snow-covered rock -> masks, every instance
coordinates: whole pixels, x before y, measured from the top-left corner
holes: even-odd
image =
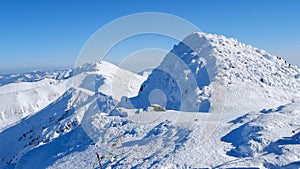
[[[153,105],[148,106],[147,111],[166,111],[166,109],[162,106],[155,104],[151,104]]]

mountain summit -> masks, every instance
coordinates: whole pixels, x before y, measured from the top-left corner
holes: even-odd
[[[215,109],[219,110],[221,106],[229,108],[235,107],[248,111],[267,106],[273,107],[279,103],[285,102],[289,102],[300,87],[300,72],[298,68],[288,63],[283,59],[251,46],[240,42],[232,38],[227,38],[223,36],[197,32],[188,36],[168,53],[162,63],[156,68],[152,72],[148,78],[141,86],[138,96],[128,99],[122,99],[128,102],[123,105],[128,105],[138,108],[145,108],[152,104],[157,104],[173,110],[209,112]]]

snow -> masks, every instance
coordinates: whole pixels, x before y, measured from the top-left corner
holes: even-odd
[[[67,80],[62,82],[52,79],[47,78],[40,81],[34,82],[29,82],[11,83],[6,85],[0,86],[0,109],[1,113],[0,122],[0,130],[7,126],[12,124],[27,116],[39,111],[46,107],[50,103],[57,99],[59,97],[67,90],[69,85]]]
[[[137,95],[136,89],[142,81],[146,78],[124,70],[122,70],[112,64],[105,62],[100,63],[86,64],[74,70],[75,76],[69,78],[67,73],[59,73],[61,72],[52,73],[56,75],[55,79],[51,78],[51,73],[43,72],[46,75],[41,81],[34,78],[30,79],[29,82],[10,83],[5,85],[0,86],[0,110],[1,114],[0,119],[0,131],[5,127],[15,123],[26,116],[32,115],[41,110],[57,99],[72,86],[76,87],[76,82],[79,80],[83,83],[78,85],[80,90],[98,92],[113,96],[117,101],[122,96],[121,93],[125,96],[133,96]],[[3,83],[15,80],[6,78]],[[6,75],[9,77],[13,77],[16,75]],[[39,74],[31,73],[37,76]],[[60,77],[66,77],[63,79]]]
[[[4,98],[1,102],[1,112],[4,112],[1,125],[5,126],[0,134],[0,142],[3,144],[9,144],[13,147],[1,147],[0,152],[1,161],[5,160],[7,164],[15,163],[23,155],[32,149],[46,144],[77,127],[81,121],[88,106],[91,105],[99,104],[100,110],[109,112],[113,115],[122,115],[116,111],[111,111],[114,107],[113,105],[116,101],[110,96],[105,95],[109,90],[101,87],[112,83],[119,84],[120,91],[123,91],[124,96],[132,96],[138,87],[129,86],[129,88],[120,87],[124,83],[130,84],[130,80],[138,84],[140,84],[144,78],[127,71],[118,70],[117,66],[105,62],[89,65],[92,69],[83,71],[71,78],[63,80],[45,79],[35,82],[24,82],[7,84],[0,87],[4,89],[0,96]],[[87,78],[88,82],[99,83],[96,94],[92,96],[86,93],[71,87],[71,83],[81,78],[84,82]],[[24,111],[25,113],[20,115],[15,113],[17,108],[24,106],[28,106]],[[38,104],[46,98],[50,98],[53,100],[45,100],[44,104]],[[35,106],[41,109],[32,110]],[[56,92],[58,96],[51,98]],[[10,105],[16,109],[9,109]],[[115,72],[109,72],[109,70],[115,70]],[[102,78],[90,78],[99,76]],[[27,109],[31,112],[26,114]],[[17,96],[10,98],[7,96]],[[115,96],[111,91],[111,95]],[[12,102],[16,105],[11,105]],[[131,78],[136,77],[135,80]]]
[[[66,79],[72,76],[73,73],[71,69],[67,69],[65,70],[47,71],[35,71],[27,73],[17,74],[10,74],[0,75],[0,86],[11,83],[26,82],[34,82],[42,80],[46,78],[51,79],[61,80],[62,79]]]
[[[231,121],[226,121],[226,118],[219,121],[214,118],[209,118],[207,113],[178,112],[174,111],[158,112],[142,112],[139,115],[132,111],[128,115],[125,119],[117,116],[107,116],[100,113],[95,115],[93,119],[94,124],[93,127],[101,131],[98,142],[92,142],[80,126],[73,131],[55,140],[55,141],[37,148],[22,157],[19,164],[23,168],[31,168],[33,164],[49,165],[49,168],[91,168],[96,159],[94,153],[98,151],[104,154],[111,152],[115,155],[116,161],[112,162],[106,159],[103,163],[106,168],[154,168],[173,167],[177,168],[186,166],[191,168],[214,167],[220,168],[239,167],[249,167],[270,168],[288,166],[298,166],[296,162],[300,158],[298,153],[300,148],[299,142],[296,138],[300,131],[294,134],[290,133],[299,127],[300,102],[286,104],[282,109],[268,112],[270,113],[254,112],[250,112],[238,118]],[[55,159],[42,158],[40,161],[35,156],[39,154],[44,155],[44,152],[51,152],[49,156]],[[79,135],[80,139],[76,141],[73,139],[64,144],[66,138],[75,137],[74,134]],[[58,159],[54,158],[58,154],[63,154]],[[121,133],[122,137],[122,143],[118,137]],[[110,146],[116,142],[118,147]]]
[[[141,76],[119,68],[113,64],[103,61],[100,63],[88,63],[74,70],[76,76],[71,80],[73,80],[73,84],[77,89],[82,90],[86,90],[90,91],[89,93],[101,92],[107,95],[113,96],[114,99],[119,100],[123,96],[127,96],[132,97],[137,95],[137,89],[140,85],[145,79],[145,77]]]
[[[0,168],[97,168],[96,152],[108,156],[102,160],[103,168],[241,168],[246,167],[269,168],[300,168],[300,162],[300,96],[299,91],[300,87],[299,70],[296,66],[290,65],[278,57],[234,39],[218,35],[196,32],[188,36],[168,53],[162,63],[147,76],[141,76],[119,68],[107,62],[88,63],[72,70],[72,75],[64,78],[37,77],[25,75],[32,80],[14,81],[19,75],[6,75],[7,84],[0,86],[0,117],[2,129],[0,133]],[[113,153],[114,161],[109,160],[108,154]],[[25,113],[20,116],[16,113],[18,109]]]

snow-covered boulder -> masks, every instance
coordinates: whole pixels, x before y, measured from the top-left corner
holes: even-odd
[[[149,106],[148,105],[147,111],[158,111],[156,112],[162,111],[166,111],[166,109],[164,107],[157,104],[153,104]]]

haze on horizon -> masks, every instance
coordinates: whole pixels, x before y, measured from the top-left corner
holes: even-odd
[[[81,49],[90,36],[101,27],[110,22],[120,17],[140,12],[160,12],[172,14],[185,19],[199,27],[203,32],[219,34],[239,39],[241,41],[267,51],[272,54],[277,55],[287,60],[289,63],[300,66],[300,59],[299,55],[300,47],[300,22],[298,18],[300,15],[300,2],[291,0],[283,1],[262,1],[256,0],[247,2],[235,0],[223,1],[214,0],[209,2],[192,0],[188,2],[172,1],[168,0],[163,2],[156,0],[150,2],[130,1],[107,1],[103,2],[95,1],[86,2],[81,0],[75,1],[56,1],[4,1],[0,2],[0,9],[1,13],[0,18],[1,23],[0,30],[0,54],[1,58],[0,67],[0,74],[11,73],[17,73],[35,70],[49,70],[69,67],[73,67]],[[158,48],[167,51],[171,49],[175,42],[164,37],[150,36],[144,37],[134,37],[127,41],[124,41],[126,48],[116,48],[111,53],[117,58],[121,58],[130,55],[134,52],[148,48]]]

